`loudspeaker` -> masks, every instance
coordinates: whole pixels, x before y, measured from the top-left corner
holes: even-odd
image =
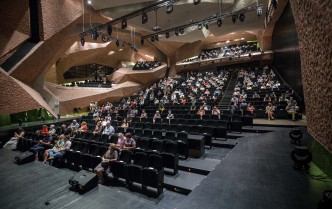
[[[95,187],[98,185],[98,179],[96,174],[94,173],[83,170],[81,170],[81,171],[68,180],[70,185],[71,185],[70,190],[77,192],[78,192],[81,194],[82,194]]]
[[[35,154],[29,151],[27,151],[22,153],[21,153],[16,156],[15,157],[15,162],[18,164],[23,164],[31,162],[33,162],[35,158],[34,155]]]

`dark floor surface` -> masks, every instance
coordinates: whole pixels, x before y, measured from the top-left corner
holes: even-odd
[[[289,144],[288,129],[273,127],[274,132],[254,135],[243,133],[243,137],[237,139],[238,144],[232,149],[214,147],[210,150],[200,159],[191,159],[179,163],[189,167],[195,161],[202,166],[192,166],[207,170],[211,173],[206,176],[180,171],[183,175],[178,180],[182,183],[188,182],[196,185],[183,185],[194,190],[188,196],[167,190],[157,198],[148,197],[137,192],[130,191],[123,187],[99,186],[82,195],[67,190],[68,179],[77,173],[68,169],[59,169],[37,162],[20,165],[13,164],[16,153],[7,149],[0,149],[0,208],[11,208],[15,209],[24,208],[70,208],[74,209],[95,208],[115,208],[119,209],[135,208],[194,209],[232,208],[241,209],[265,208],[272,209],[314,209],[322,196],[322,192],[326,189],[332,189],[332,181],[325,176],[315,165],[311,163],[310,176],[292,168],[293,163],[290,157],[290,152],[293,146]],[[46,207],[45,202],[52,194],[62,190],[63,191],[50,200],[50,204]],[[195,177],[197,181],[183,180],[187,176]],[[204,165],[204,158],[210,162],[208,166]],[[304,139],[310,138],[305,134]]]

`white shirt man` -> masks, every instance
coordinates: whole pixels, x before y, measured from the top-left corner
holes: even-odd
[[[115,133],[115,129],[114,129],[112,125],[111,127],[109,120],[106,124],[106,125],[102,133],[102,134],[109,135],[114,134]]]

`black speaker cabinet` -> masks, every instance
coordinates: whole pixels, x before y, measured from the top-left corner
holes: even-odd
[[[98,185],[98,179],[96,174],[94,173],[83,170],[81,170],[81,171],[68,180],[70,185],[71,185],[70,190],[78,192],[82,194],[95,187]]]
[[[15,162],[18,164],[23,164],[31,162],[33,162],[35,158],[34,155],[35,154],[29,151],[25,151],[27,152],[20,153],[16,156],[15,157]]]

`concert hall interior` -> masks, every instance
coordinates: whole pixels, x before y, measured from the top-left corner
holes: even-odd
[[[332,209],[332,204],[332,69],[332,48],[328,47],[332,41],[332,0],[124,0],[118,1],[96,0],[12,0],[0,2],[0,114],[0,208],[71,208],[75,209],[96,208],[221,209],[313,209]]]

